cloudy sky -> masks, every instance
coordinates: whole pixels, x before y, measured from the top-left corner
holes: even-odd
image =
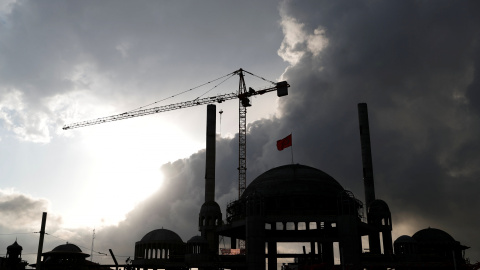
[[[150,104],[161,105],[194,99],[208,92],[205,96],[235,92],[239,84],[235,77],[216,87],[218,81],[175,97],[170,97],[243,68],[271,81],[287,80],[291,86],[287,97],[279,98],[273,93],[254,99],[248,113],[247,165],[249,182],[267,169],[292,162],[290,152],[275,150],[275,141],[293,132],[294,162],[316,167],[330,174],[363,201],[361,160],[357,108],[359,102],[368,102],[377,197],[389,203],[393,216],[393,238],[429,227],[443,229],[463,244],[473,247],[466,254],[474,262],[480,260],[480,225],[478,192],[480,188],[480,34],[479,3],[472,1],[241,1],[122,1],[55,1],[1,0],[0,9],[0,255],[17,239],[24,248],[24,258],[33,264],[38,240],[42,211],[48,212],[46,250],[68,241],[78,244],[86,253],[90,253],[92,230],[96,229],[95,250],[106,254],[111,247],[121,260],[132,255],[135,242],[151,230],[163,227],[174,230],[186,241],[196,234],[198,211],[203,199],[205,128],[206,107],[198,107],[66,131],[62,125],[124,112]],[[238,103],[231,101],[216,106],[224,112],[217,122],[217,200],[222,207],[237,197],[238,127]],[[271,85],[253,76],[246,76],[247,87],[259,88]],[[112,263],[111,258],[97,253],[93,261]]]

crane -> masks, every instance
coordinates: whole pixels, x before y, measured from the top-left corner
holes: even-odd
[[[246,187],[246,119],[247,107],[251,107],[250,97],[264,94],[269,92],[276,91],[279,98],[288,94],[288,87],[291,87],[285,80],[277,83],[271,82],[274,86],[256,91],[250,87],[247,91],[244,76],[244,72],[258,77],[258,76],[243,69],[239,69],[229,74],[239,75],[239,87],[238,92],[224,94],[203,98],[198,98],[193,100],[145,109],[139,109],[123,113],[91,120],[83,121],[63,126],[63,130],[67,130],[77,128],[99,124],[126,119],[164,112],[186,108],[196,106],[222,102],[235,99],[239,100],[239,182],[238,190],[240,198]]]

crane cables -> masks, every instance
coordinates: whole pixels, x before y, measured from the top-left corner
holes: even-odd
[[[222,83],[237,73],[234,72],[232,72],[228,74],[220,77],[211,81],[207,82],[197,86],[181,92],[177,94],[171,96],[154,102],[137,108],[126,112],[131,112],[139,110],[153,105],[164,101],[178,96],[183,94],[194,90],[201,87],[219,80],[228,76],[231,76],[224,80],[219,84],[213,87],[213,88],[209,90],[205,93],[195,99],[196,100],[207,93],[208,92],[215,88]]]
[[[201,95],[194,99],[194,101],[197,100],[219,86],[232,77],[242,71],[253,76],[270,83],[273,84],[277,84],[274,82],[257,75],[243,69],[240,69],[225,75],[213,80],[207,82],[179,93],[160,100],[154,102],[137,108],[129,111],[127,111],[127,113],[132,112],[160,103],[164,101],[181,95],[192,91],[199,88],[217,81],[221,79],[226,78],[225,79],[205,92]]]
[[[256,77],[265,81],[270,82],[270,83],[275,85],[276,83],[272,81],[271,81],[259,76],[245,70],[243,70],[244,72]]]

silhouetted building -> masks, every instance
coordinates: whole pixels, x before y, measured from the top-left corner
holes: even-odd
[[[360,133],[362,150],[363,175],[366,203],[365,218],[363,204],[349,191],[344,189],[339,182],[323,171],[304,165],[294,164],[277,167],[262,174],[250,183],[240,198],[228,204],[224,222],[220,207],[215,201],[215,105],[209,105],[207,111],[207,138],[205,184],[205,201],[200,209],[198,226],[202,236],[194,236],[185,244],[177,234],[165,229],[156,230],[149,233],[136,244],[133,266],[137,269],[169,269],[198,268],[203,270],[214,269],[279,269],[279,259],[290,258],[296,262],[284,265],[284,268],[311,269],[331,269],[335,267],[335,253],[339,257],[341,266],[350,269],[424,269],[421,267],[444,269],[451,269],[455,266],[465,266],[463,251],[467,249],[445,232],[431,228],[419,231],[411,237],[402,235],[395,242],[394,251],[391,234],[393,226],[390,209],[386,202],[376,198],[375,194],[367,108],[365,103],[358,105]],[[303,253],[278,253],[279,243],[304,243],[309,249],[309,253],[303,246]],[[219,237],[230,238],[230,247],[222,249],[219,254]],[[365,250],[362,246],[362,237],[368,237],[369,248]],[[246,249],[237,246],[237,239],[246,242]]]
[[[406,269],[464,269],[466,262],[464,256],[464,251],[470,247],[462,245],[447,233],[439,229],[431,228],[426,228],[415,233],[412,237],[404,235],[396,239],[394,244],[395,252],[398,263],[397,269],[401,270]]]
[[[98,269],[102,269],[106,270],[110,268],[102,266],[96,263],[86,260],[90,255],[83,253],[81,249],[77,246],[70,243],[65,243],[67,244],[60,245],[51,250],[52,251],[42,253],[43,258],[41,264],[41,270],[77,270]],[[31,264],[32,267],[36,267],[36,264]]]
[[[161,229],[154,230],[148,233],[139,241],[135,245],[135,256],[132,262],[132,266],[136,268],[147,269],[179,269],[184,266],[185,244],[180,237],[173,231],[161,228]]]
[[[0,270],[18,270],[25,269],[25,268],[28,264],[26,261],[22,260],[21,254],[23,249],[19,244],[18,244],[16,240],[12,245],[8,246],[7,249],[6,257],[2,258],[0,258]]]
[[[264,172],[251,182],[240,197],[227,205],[225,220],[215,197],[215,105],[207,105],[207,136],[205,186],[205,200],[199,210],[198,227],[200,234],[192,237],[185,243],[177,233],[167,229],[159,229],[151,231],[135,244],[135,256],[130,267],[137,269],[158,269],[175,270],[195,268],[202,270],[227,269],[242,270],[279,269],[281,259],[289,258],[295,262],[283,265],[284,269],[361,269],[378,270],[395,269],[399,270],[414,269],[462,269],[466,264],[463,253],[468,247],[462,245],[446,232],[431,228],[420,230],[412,236],[401,236],[392,244],[392,231],[393,225],[390,208],[386,202],[377,198],[375,194],[367,108],[365,103],[358,105],[362,154],[363,178],[365,193],[365,205],[331,176],[316,168],[298,164],[284,165]],[[43,269],[80,269],[85,269],[87,255],[74,245],[66,244],[44,254]],[[282,243],[303,243],[303,252],[277,252]],[[219,250],[219,238],[230,239],[230,247]],[[362,246],[362,236],[370,244],[368,249]],[[244,242],[247,246],[237,245],[238,240]],[[338,257],[340,265],[335,265]]]

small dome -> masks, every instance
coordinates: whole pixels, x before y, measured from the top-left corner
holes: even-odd
[[[51,251],[54,252],[60,252],[77,253],[82,253],[82,250],[77,246],[73,244],[67,243],[63,245],[60,245],[56,247]]]
[[[23,250],[22,246],[20,246],[17,242],[16,240],[13,244],[7,247],[7,251],[17,250],[21,250],[19,251]]]
[[[416,243],[416,240],[413,238],[407,235],[403,235],[399,237],[395,240],[395,242],[393,243],[397,244],[414,243]]]
[[[47,256],[68,256],[83,257],[85,258],[91,256],[88,254],[83,253],[81,249],[77,246],[73,244],[67,243],[66,244],[60,245],[56,247],[51,251],[42,254],[42,255]]]
[[[368,210],[369,212],[369,214],[382,215],[390,215],[390,211],[388,206],[386,202],[382,200],[376,199],[378,200],[374,200],[370,205]]]
[[[456,241],[454,238],[444,231],[439,229],[431,228],[427,228],[419,231],[412,236],[417,242],[434,243],[441,243],[441,242],[445,243],[449,242],[451,243],[455,243]]]
[[[140,241],[140,242],[149,243],[155,242],[170,243],[183,243],[183,242],[179,235],[172,231],[167,229],[160,229],[154,230],[146,234]]]
[[[186,242],[189,244],[208,244],[208,242],[204,237],[200,236],[196,235],[198,236],[194,236],[189,240]]]
[[[202,206],[201,205],[200,216],[214,216],[221,215],[221,210],[219,204],[214,201],[207,201]]]

